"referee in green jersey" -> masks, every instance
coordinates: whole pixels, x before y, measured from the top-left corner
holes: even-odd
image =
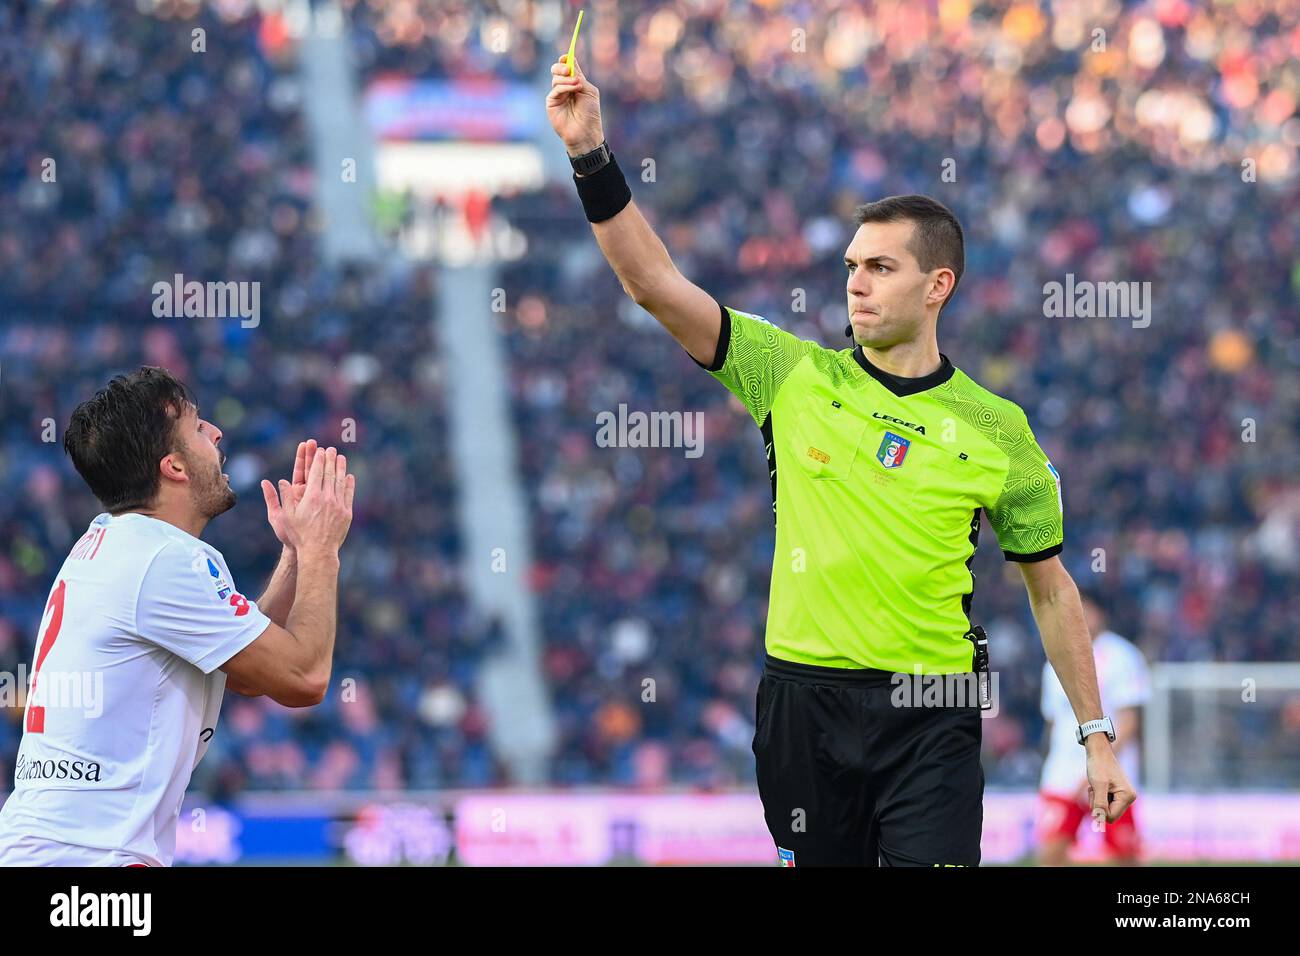
[[[1137,797],[1113,754],[1113,726],[1101,709],[1090,641],[1077,589],[1058,557],[1063,548],[1061,483],[1018,406],[982,388],[938,351],[935,326],[965,267],[962,229],[947,207],[923,196],[890,197],[858,208],[856,232],[845,254],[848,320],[855,347],[835,350],[798,338],[757,316],[721,305],[681,274],[635,204],[602,132],[598,90],[562,57],[553,67],[547,114],[570,156],[578,193],[598,243],[627,293],[658,320],[692,356],[743,402],[765,437],[777,524],[763,676],[757,691],[754,751],[766,821],[783,865],[978,865],[982,822],[981,709],[992,705],[987,643],[969,618],[973,581],[970,566],[984,513],[1005,555],[1021,569],[1047,654],[1074,709],[1095,819],[1114,822]]]

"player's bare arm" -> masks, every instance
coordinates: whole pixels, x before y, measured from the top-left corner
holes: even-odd
[[[356,477],[347,473],[346,457],[332,448],[315,448],[300,497],[292,491],[266,500],[273,527],[283,528],[287,545],[296,551],[297,572],[293,602],[284,626],[272,622],[256,640],[229,660],[222,668],[239,693],[263,693],[287,707],[313,706],[323,700],[329,684],[336,630],[339,551],[350,526]]]
[[[316,453],[317,443],[313,438],[298,444],[291,480],[280,479],[276,485],[265,479],[261,484],[267,509],[268,522],[282,546],[281,556],[264,592],[257,602],[259,607],[276,623],[284,627],[292,607],[296,586],[297,555],[286,528],[282,509],[276,507],[280,497],[291,497],[294,503],[300,502],[306,487],[307,470]]]
[[[262,594],[257,602],[270,619],[283,626],[292,607],[296,584],[297,557],[293,548],[284,546],[276,566]]]
[[[258,606],[274,624],[282,628],[286,626],[289,614],[293,604],[297,578],[297,564],[296,551],[286,544],[282,549],[281,555],[264,591],[257,601]],[[262,696],[263,692],[255,686],[241,683],[233,674],[227,673],[226,689],[244,696]]]
[[[290,542],[284,526],[283,513],[278,507],[277,486],[264,479],[262,486],[267,508],[268,521],[282,546],[282,552],[265,590],[257,602],[260,609],[278,626],[285,627],[293,604],[297,578],[297,552]],[[296,453],[291,480],[278,480],[279,496],[291,496],[295,503],[300,501],[306,486],[307,467],[315,454],[317,445],[315,438],[299,443]],[[252,686],[242,684],[231,675],[227,675],[226,689],[244,696],[261,696],[261,692]]]
[[[628,296],[653,315],[696,360],[709,365],[713,361],[721,326],[719,303],[678,271],[665,247],[633,201],[611,218],[591,223],[597,242]],[[548,116],[556,133],[564,143],[570,157],[576,157],[595,149],[605,140],[599,102],[599,90],[587,80],[575,58],[571,77],[566,56],[552,65],[552,86],[546,102]]]
[[[1039,628],[1046,654],[1080,723],[1103,717],[1092,647],[1077,587],[1057,556],[1042,561],[1019,563],[1035,619]],[[1109,823],[1119,819],[1136,798],[1136,794],[1119,764],[1110,740],[1104,733],[1094,733],[1085,738],[1090,798],[1094,811],[1101,810]]]

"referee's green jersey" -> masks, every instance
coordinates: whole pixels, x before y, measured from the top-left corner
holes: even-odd
[[[981,387],[944,357],[939,371],[919,378],[898,378],[871,365],[860,347],[835,351],[798,338],[759,317],[722,306],[722,329],[714,361],[705,367],[743,402],[762,431],[767,447],[776,520],[776,538],[766,636],[766,651],[778,659],[825,666],[943,674],[972,669],[969,610],[975,577],[970,568],[984,509],[1007,559],[1027,562],[1050,558],[1063,550],[1060,478],[1037,443],[1021,408]]]

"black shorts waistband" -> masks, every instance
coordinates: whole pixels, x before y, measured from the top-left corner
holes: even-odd
[[[764,674],[783,679],[840,686],[869,687],[886,687],[894,685],[895,672],[870,668],[845,668],[821,666],[783,660],[766,653],[764,664]]]

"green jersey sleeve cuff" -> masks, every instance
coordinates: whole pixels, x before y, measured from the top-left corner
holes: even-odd
[[[731,333],[731,322],[730,315],[725,307],[720,304],[721,320],[719,336],[712,362],[707,365],[699,361],[688,352],[688,356],[699,366],[710,372],[718,372],[723,368],[726,359]]]
[[[1043,550],[1027,554],[1003,550],[1006,560],[1021,563],[1033,563],[1048,559],[1063,552],[1063,542],[1062,542]]]

